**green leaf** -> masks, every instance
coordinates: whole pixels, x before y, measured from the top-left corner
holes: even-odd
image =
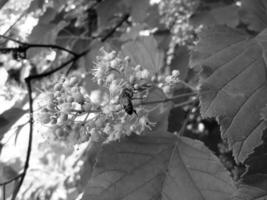
[[[253,39],[249,39],[247,35],[234,29],[224,26],[215,26],[204,30],[200,35],[200,40],[193,53],[192,52],[191,63],[193,66],[202,65],[200,98],[201,108],[201,113],[203,117],[216,117],[221,126],[222,136],[227,139],[233,150],[233,154],[236,160],[243,162],[253,150],[257,146],[261,143],[262,132],[266,125],[261,118],[260,113],[261,109],[265,106],[267,99],[266,64],[263,57],[264,50],[261,45],[263,36],[262,34]],[[264,36],[267,33],[263,32]]]
[[[238,16],[238,7],[235,5],[226,5],[228,6],[223,6],[217,7],[207,11],[207,10],[200,11],[196,13],[195,14],[195,15],[190,18],[190,23],[196,27],[200,25],[208,26],[215,25],[227,25],[231,27],[235,27],[237,26],[239,21]]]
[[[34,12],[39,9],[42,9],[44,5],[45,1],[46,0],[32,0],[32,1],[27,11],[28,13],[33,12]]]
[[[249,29],[254,31],[259,32],[263,30],[263,29],[267,27],[267,1],[263,0],[242,0],[242,6],[240,10],[240,19],[243,23],[247,24]]]
[[[97,10],[98,22],[98,27],[100,27],[105,28],[110,26],[110,24],[114,18],[116,13],[117,14],[119,13],[123,10],[125,10],[125,6],[124,8],[121,4],[121,0],[108,0],[110,1],[105,1],[99,4],[96,9]]]
[[[228,173],[219,161],[201,142],[182,137],[178,138],[171,134],[161,131],[151,133],[146,136],[134,136],[121,140],[119,143],[115,142],[105,145],[100,153],[93,171],[91,178],[87,184],[83,198],[85,200],[89,199],[96,200],[125,200],[136,199],[140,200],[155,199],[162,199],[175,200],[179,199],[194,200],[198,199],[213,200],[222,200],[229,199],[235,188],[231,179]]]
[[[249,200],[266,200],[267,196],[265,191],[257,188],[255,187],[250,186],[246,185],[241,185],[236,193],[233,197],[232,200],[244,200],[242,199]]]
[[[62,20],[61,22],[57,24],[49,23],[38,23],[33,29],[31,33],[28,38],[29,43],[46,44],[54,44],[56,43],[56,39],[59,32],[62,29],[68,24]],[[28,50],[27,55],[30,59],[31,58],[38,54],[45,49],[43,48],[33,48]]]
[[[134,21],[139,22],[143,22],[146,18],[148,13],[147,12],[148,9],[150,5],[149,4],[149,0],[134,0],[136,1],[128,0],[123,0],[123,2],[130,11],[130,14]]]
[[[158,48],[157,43],[153,36],[149,36],[145,37],[138,37],[136,40],[125,43],[122,47],[122,52],[126,55],[130,57],[132,62],[136,65],[140,64],[143,67],[149,70],[150,72],[155,73],[159,72],[159,70],[163,67],[164,55],[163,51],[162,51]]]
[[[19,174],[13,168],[13,167],[1,161],[0,162],[0,183],[6,182],[7,181],[17,176]],[[6,198],[12,195],[16,182],[17,181],[12,181],[11,183],[7,184],[5,190],[6,194]],[[3,199],[3,196],[2,187],[1,185],[0,199]]]
[[[264,142],[261,146],[257,147],[247,160],[245,162],[247,169],[246,173],[243,175],[241,180],[239,184],[239,187],[235,195],[235,197],[239,197],[239,199],[246,199],[250,200],[259,199],[266,199],[267,197],[267,134],[267,130],[264,130],[264,134],[263,138],[262,138]]]
[[[54,44],[58,33],[62,28],[66,26],[66,23],[62,21],[58,24],[46,23],[40,23],[36,26],[33,29],[28,39],[30,43],[47,44]]]
[[[185,46],[176,46],[174,51],[174,55],[172,59],[170,64],[171,70],[179,70],[180,74],[179,77],[181,80],[185,80],[187,77],[188,72],[189,68],[189,59],[190,57],[188,48]]]
[[[12,108],[6,111],[0,115],[0,140],[2,139],[4,135],[12,126],[22,115],[26,113],[26,111],[16,107],[12,107]]]

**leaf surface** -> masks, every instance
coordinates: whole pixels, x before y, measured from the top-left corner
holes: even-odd
[[[218,160],[201,142],[182,137],[178,138],[171,134],[161,131],[151,133],[145,136],[133,136],[122,140],[118,143],[116,142],[105,145],[100,153],[93,171],[92,176],[86,187],[83,199],[102,200],[132,200],[136,199],[140,200],[159,199],[173,200],[182,199],[192,200],[201,199],[210,200],[214,199],[221,200],[229,199],[231,194],[235,188],[229,174]]]
[[[245,162],[247,169],[246,173],[243,175],[239,185],[239,187],[235,195],[235,198],[253,200],[262,200],[267,198],[267,134],[267,130],[265,129],[263,133],[263,144],[255,149],[253,153],[250,156]]]
[[[237,161],[243,162],[253,150],[257,146],[261,143],[262,132],[266,125],[261,118],[260,113],[261,109],[265,106],[267,99],[266,64],[263,57],[265,51],[262,47],[263,39],[266,33],[264,32],[255,38],[251,39],[245,34],[234,29],[224,26],[215,26],[204,30],[200,35],[200,41],[192,54],[191,61],[191,65],[196,66],[202,66],[200,98],[201,104],[201,113],[203,117],[216,117],[221,127],[223,137],[227,139],[233,150],[233,155]]]
[[[26,111],[16,107],[12,107],[12,108],[6,111],[0,115],[0,140],[2,139],[4,135],[12,126],[22,115],[26,113]]]
[[[196,27],[200,25],[208,26],[215,25],[227,25],[231,27],[235,27],[237,26],[239,21],[238,16],[238,7],[235,5],[225,5],[227,6],[222,6],[214,8],[210,10],[205,10],[197,12],[195,15],[190,18],[190,23]],[[226,12],[227,14],[227,15],[225,14]]]
[[[135,65],[140,65],[145,68],[149,70],[150,72],[155,73],[159,71],[163,65],[164,57],[163,51],[160,50],[157,45],[157,42],[153,36],[148,36],[146,37],[140,37],[133,41],[128,42],[126,43],[122,46],[122,50],[125,55],[129,56]]]
[[[240,12],[240,20],[246,24],[247,24],[249,29],[254,31],[259,32],[263,30],[263,29],[267,27],[267,1],[263,0],[242,0],[242,6]]]

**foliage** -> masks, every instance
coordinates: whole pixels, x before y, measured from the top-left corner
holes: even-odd
[[[174,0],[157,2],[146,0],[131,1],[127,0],[69,0],[65,1],[35,0],[20,2],[11,0],[0,3],[0,44],[1,106],[8,102],[8,106],[1,107],[0,124],[0,184],[2,191],[0,199],[38,199],[67,200],[90,199],[94,200],[121,199],[235,199],[257,200],[265,199],[267,195],[266,146],[266,104],[267,100],[266,75],[266,3],[261,0]]]

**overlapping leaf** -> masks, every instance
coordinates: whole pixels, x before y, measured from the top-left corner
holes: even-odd
[[[26,111],[21,109],[21,108],[14,107],[6,111],[0,115],[0,140],[2,139],[4,135],[12,126],[22,115],[26,113]]]
[[[17,176],[18,174],[12,167],[1,161],[0,162],[0,183],[3,183],[10,180],[11,179]],[[14,187],[16,183],[16,181],[10,182],[12,183],[7,184],[5,189],[6,191],[6,197],[9,197],[12,193],[14,189]],[[3,199],[3,192],[1,192],[0,195],[0,199]],[[0,189],[2,190],[2,186]]]
[[[192,55],[191,63],[193,66],[202,65],[201,89],[200,93],[201,107],[201,113],[203,117],[216,117],[220,123],[223,137],[227,139],[232,147],[234,156],[237,161],[243,162],[253,150],[257,146],[261,143],[262,132],[265,126],[265,122],[261,119],[260,112],[267,102],[266,64],[264,58],[265,50],[263,46],[266,36],[266,32],[263,32],[255,38],[249,39],[247,35],[236,30],[225,26],[215,26],[204,30],[200,35],[200,41]]]
[[[234,197],[238,199],[245,198],[249,200],[257,200],[266,199],[267,197],[267,134],[266,136],[267,130],[264,130],[263,137],[263,144],[255,149],[253,153],[250,156],[245,162],[245,163],[248,167],[246,172],[242,178],[238,189]]]
[[[241,21],[247,24],[249,29],[257,32],[261,31],[265,28],[267,27],[267,1],[263,0],[242,0],[242,6],[240,12],[240,17]]]
[[[146,37],[140,37],[133,41],[128,42],[126,43],[122,46],[122,50],[124,54],[130,57],[134,64],[139,64],[144,67],[148,69],[150,72],[154,73],[159,72],[159,71],[163,65],[164,57],[163,51],[160,50],[157,46],[157,41],[152,37],[154,36],[148,36]]]
[[[104,146],[98,158],[91,178],[87,184],[83,198],[85,200],[89,199],[96,200],[125,200],[136,199],[140,200],[157,199],[175,200],[179,199],[194,200],[198,199],[213,200],[224,200],[229,199],[235,188],[229,174],[218,160],[201,142],[182,137],[177,138],[169,133],[160,131],[151,133],[146,136],[134,136],[124,139],[117,143],[110,143]]]

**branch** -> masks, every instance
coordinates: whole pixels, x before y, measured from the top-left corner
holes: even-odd
[[[153,104],[164,103],[178,99],[176,98],[167,98],[169,99],[159,100],[151,101],[147,102],[143,102],[139,104],[136,105],[148,105]],[[188,100],[178,104],[175,104],[175,107],[180,107],[190,104],[197,101],[195,100],[197,99],[192,99]]]
[[[13,41],[19,44],[20,45],[19,47],[5,48],[0,48],[0,51],[5,53],[7,52],[14,51],[25,52],[30,48],[49,48],[62,50],[67,52],[75,56],[78,54],[70,50],[60,46],[53,44],[34,44],[22,42],[18,40],[2,35],[0,35],[0,37],[2,37],[9,40]]]
[[[14,181],[22,177],[23,172],[18,175],[6,181],[0,183],[0,186],[4,186],[12,182],[13,181]]]
[[[126,21],[127,21],[130,15],[129,14],[125,14],[115,26],[99,41],[104,42],[110,37],[114,34],[117,29],[118,28]]]
[[[19,44],[24,44],[24,42],[22,42],[13,38],[7,37],[9,36],[1,35],[0,33],[0,37],[1,37],[8,40],[15,42]]]
[[[16,200],[15,199],[20,189],[26,175],[27,171],[29,167],[29,162],[32,148],[33,130],[33,102],[32,93],[31,80],[30,78],[26,78],[25,81],[27,86],[29,98],[29,107],[30,117],[29,121],[30,125],[30,129],[28,143],[28,147],[26,157],[26,159],[23,171],[21,175],[21,178],[17,186],[14,191],[12,198],[12,200]]]

